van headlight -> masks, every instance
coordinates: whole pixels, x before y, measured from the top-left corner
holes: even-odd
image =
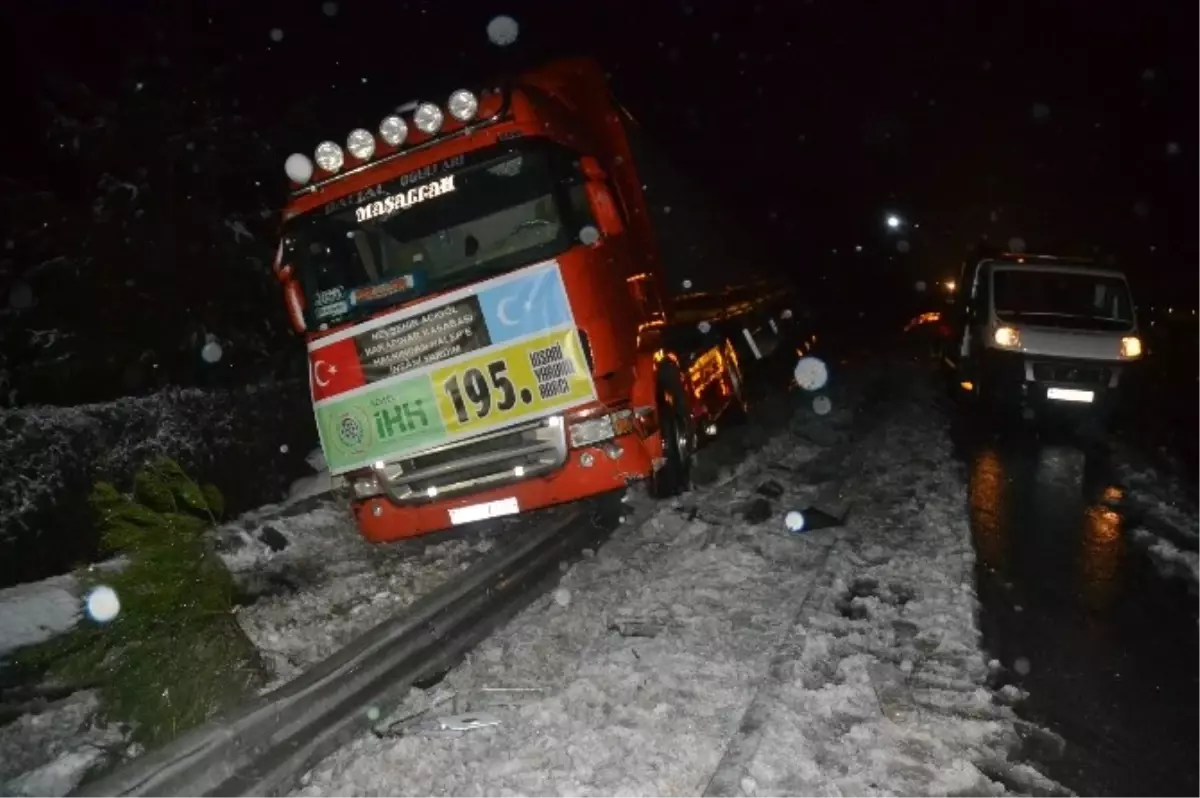
[[[1126,336],[1121,339],[1120,346],[1120,357],[1127,359],[1136,359],[1141,357],[1143,353],[1143,347],[1139,337],[1135,336]]]
[[[1015,349],[1020,347],[1020,335],[1018,330],[1012,327],[1002,326],[996,329],[993,335],[994,343],[999,347],[1007,349]]]

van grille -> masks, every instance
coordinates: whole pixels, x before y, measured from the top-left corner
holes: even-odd
[[[1109,380],[1109,370],[1105,367],[1059,363],[1036,362],[1032,364],[1034,377],[1037,381],[1094,384],[1107,384]]]

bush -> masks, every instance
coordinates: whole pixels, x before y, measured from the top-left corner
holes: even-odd
[[[120,601],[120,613],[106,624],[87,618],[69,634],[22,654],[22,663],[45,667],[49,676],[72,683],[97,683],[106,720],[130,724],[134,739],[148,746],[161,743],[250,697],[265,677],[256,652],[235,621],[234,584],[220,559],[210,550],[204,533],[220,517],[221,495],[214,486],[199,486],[171,459],[159,458],[134,476],[132,495],[123,495],[112,484],[97,482],[89,500],[101,526],[104,549],[127,557],[127,565],[118,572],[99,576],[94,572],[83,573],[84,588],[90,591],[102,583],[114,590]]]

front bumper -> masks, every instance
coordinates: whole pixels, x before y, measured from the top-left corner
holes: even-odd
[[[625,487],[632,482],[648,477],[653,471],[649,442],[657,440],[657,435],[644,441],[636,432],[616,437],[603,443],[578,449],[562,448],[559,452],[550,454],[556,461],[535,475],[512,476],[490,483],[485,480],[459,489],[449,496],[407,493],[398,498],[394,487],[382,495],[352,501],[352,508],[361,534],[370,541],[380,543],[418,536],[452,527],[450,510],[515,498],[520,513],[581,499]],[[614,445],[620,449],[620,455],[613,458]]]
[[[1126,405],[1138,362],[1109,362],[1050,357],[990,349],[985,352],[982,364],[982,381],[992,400],[1002,405],[1011,405],[1038,410],[1055,408],[1073,412],[1110,413],[1121,409]],[[1050,396],[1064,390],[1067,396],[1091,395],[1091,401],[1072,401]]]

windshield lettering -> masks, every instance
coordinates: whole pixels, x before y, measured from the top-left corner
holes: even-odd
[[[406,209],[416,204],[455,191],[454,175],[450,175],[431,182],[385,198],[357,208],[355,212],[356,220],[361,223],[373,219],[390,216],[400,210]]]

